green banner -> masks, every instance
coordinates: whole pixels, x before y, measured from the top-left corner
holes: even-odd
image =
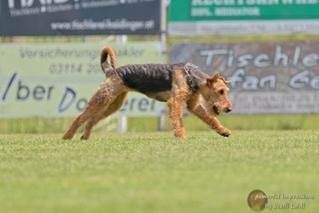
[[[88,100],[105,79],[99,64],[99,56],[101,47],[105,46],[109,46],[113,47],[117,55],[117,66],[133,63],[160,63],[160,46],[158,42],[136,42],[123,45],[95,43],[67,43],[33,44],[0,44],[0,118],[26,117],[39,116],[48,117],[73,116],[81,112],[85,107]],[[121,111],[129,115],[153,115],[159,113],[163,108],[163,104],[151,100],[142,95],[132,94],[125,102]]]
[[[183,2],[176,0],[171,0],[170,6],[169,21],[191,21],[214,20],[275,20],[298,19],[319,19],[319,0],[184,0]]]
[[[169,21],[168,30],[170,34],[181,35],[205,35],[210,34],[214,35],[253,34],[289,34],[294,33],[319,34],[319,0],[182,0],[171,0],[169,11]]]

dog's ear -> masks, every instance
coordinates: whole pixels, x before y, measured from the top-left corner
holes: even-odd
[[[206,79],[206,82],[207,86],[211,88],[216,81],[217,83],[217,80],[221,78],[221,75],[218,73],[214,74],[210,77],[211,78]]]
[[[224,77],[220,75],[220,79],[227,85],[230,84],[230,81],[226,80],[225,77]]]

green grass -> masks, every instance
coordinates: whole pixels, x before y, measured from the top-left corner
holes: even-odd
[[[293,115],[281,115],[228,115],[220,116],[220,119],[224,125],[233,130],[319,130],[319,115],[315,114]],[[26,119],[0,119],[0,134],[31,133],[61,133],[65,131],[72,121],[73,118],[30,118]],[[129,118],[128,123],[128,130],[131,132],[157,131],[157,118],[148,118],[142,117],[140,118]],[[185,116],[184,120],[186,128],[193,131],[207,131],[208,127],[196,117],[192,116]],[[165,130],[170,130],[171,128],[170,121],[167,117]],[[103,132],[103,128],[101,128]]]
[[[317,125],[319,121],[319,115],[312,114],[296,115],[284,115],[274,114],[272,115],[224,115],[219,117],[219,119],[223,124],[225,126],[233,130],[319,130],[319,125]],[[152,131],[156,130],[157,126],[157,118],[129,118],[129,131],[140,132],[148,131]],[[208,126],[201,121],[197,118],[193,116],[187,116],[183,118],[185,125],[186,129],[194,131],[198,131],[209,130]],[[166,131],[171,129],[170,121],[167,117],[166,122]]]
[[[188,132],[189,138],[183,142],[176,140],[171,133],[128,133],[123,135],[111,134],[107,135],[95,134],[90,141],[84,142],[77,139],[70,141],[62,141],[59,134],[20,134],[0,135],[0,212],[139,212],[249,212],[246,201],[248,193],[254,189],[260,189],[269,194],[299,194],[316,195],[315,200],[306,201],[306,212],[319,212],[318,194],[319,154],[319,131],[303,130],[293,131],[233,131],[233,135],[227,139],[220,137],[214,133],[206,131],[196,132]]]

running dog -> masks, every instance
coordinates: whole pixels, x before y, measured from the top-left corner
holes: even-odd
[[[106,77],[106,81],[102,83],[97,91],[90,100],[84,112],[77,117],[64,135],[62,139],[72,139],[78,128],[85,123],[84,132],[81,139],[85,140],[89,139],[93,126],[102,119],[119,110],[125,99],[128,92],[133,91],[142,93],[149,97],[162,102],[167,102],[169,113],[176,136],[181,139],[185,139],[186,136],[182,121],[183,107],[185,104],[188,110],[207,124],[219,134],[222,136],[227,137],[231,134],[230,130],[226,128],[218,121],[217,116],[223,112],[229,113],[232,109],[232,105],[228,97],[229,88],[227,87],[228,82],[219,73],[210,76],[204,73],[196,66],[190,63],[180,64],[137,64],[127,65],[116,68],[115,64],[116,60],[116,56],[112,48],[107,47],[102,49],[100,61],[101,67]],[[202,98],[205,104],[200,103]],[[108,56],[110,59],[110,64],[108,61]]]

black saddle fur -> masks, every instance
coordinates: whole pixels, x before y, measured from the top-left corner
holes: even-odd
[[[172,87],[172,80],[174,65],[162,64],[135,64],[133,65],[128,65],[117,68],[115,71],[122,79],[125,85],[130,88],[138,91],[144,93],[160,92],[170,90]]]
[[[107,76],[110,74],[112,75],[115,74],[119,76],[123,81],[126,86],[142,93],[155,93],[167,91],[171,90],[172,86],[173,77],[173,73],[176,68],[181,69],[185,69],[185,64],[135,64],[131,65],[127,65],[114,69],[110,68],[111,72],[105,72]],[[189,71],[188,72],[187,82],[191,89],[195,92],[194,89],[196,90],[202,81],[208,77],[208,75],[200,71],[197,67],[191,66],[187,66]]]

